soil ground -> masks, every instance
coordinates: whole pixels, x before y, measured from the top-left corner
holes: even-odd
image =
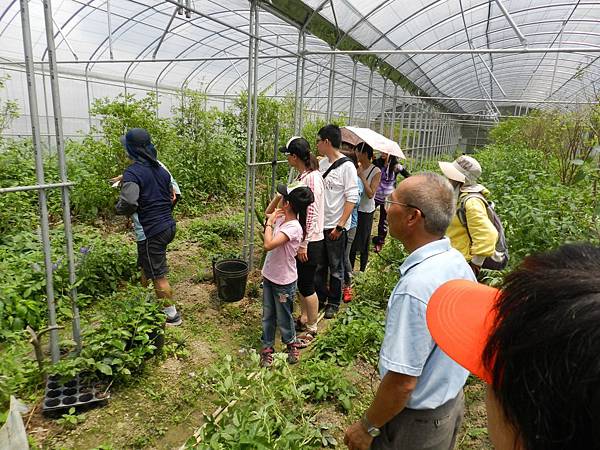
[[[210,414],[217,408],[203,381],[204,370],[228,354],[237,355],[243,348],[255,348],[259,346],[261,308],[258,271],[251,273],[247,292],[255,297],[247,297],[236,303],[219,303],[215,287],[211,282],[198,282],[209,263],[199,245],[178,240],[168,254],[176,302],[184,320],[182,327],[167,328],[165,355],[149,360],[141,375],[128,385],[121,385],[111,389],[111,398],[106,406],[87,411],[75,426],[67,427],[43,416],[40,411],[41,394],[37,405],[25,419],[28,433],[37,447],[47,449],[178,449],[203,423],[205,414]],[[320,421],[333,424],[332,434],[343,447],[343,431],[368,405],[377,387],[377,375],[372,367],[360,361],[347,368],[347,373],[361,392],[354,401],[354,411],[349,415],[344,415],[334,408],[322,407],[318,413]],[[491,449],[487,436],[485,409],[483,401],[484,386],[476,380],[470,380],[465,390],[466,400],[465,420],[456,448],[463,449]],[[326,332],[327,323],[320,323],[321,333]]]

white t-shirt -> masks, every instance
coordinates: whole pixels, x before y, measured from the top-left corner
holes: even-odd
[[[350,202],[356,204],[359,200],[357,182],[356,180],[357,176],[356,168],[352,162],[348,161],[331,170],[328,175],[324,179],[324,230],[336,228],[343,213],[345,202]],[[331,164],[328,158],[323,158],[319,164],[319,170],[323,176]],[[349,229],[351,222],[351,213],[343,228]]]

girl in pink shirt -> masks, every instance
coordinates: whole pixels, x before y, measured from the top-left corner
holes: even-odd
[[[264,247],[267,252],[262,271],[263,279],[263,304],[261,366],[266,367],[271,366],[274,347],[276,325],[279,325],[283,343],[287,346],[288,362],[292,364],[298,362],[299,353],[292,313],[297,281],[296,256],[301,243],[305,239],[306,227],[306,214],[308,205],[314,202],[313,192],[303,184],[299,183],[287,186],[279,184],[277,190],[282,196],[279,209],[275,209],[271,214],[267,214],[264,236]],[[280,200],[276,197],[267,209],[267,213],[274,208],[273,202]]]

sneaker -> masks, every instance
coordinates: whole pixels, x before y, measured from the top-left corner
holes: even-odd
[[[299,344],[296,342],[291,342],[293,343],[287,344],[287,354],[288,352],[287,360],[289,364],[294,364],[298,363],[299,359]]]
[[[266,368],[271,366],[273,362],[273,353],[274,351],[272,347],[266,347],[261,350],[260,355],[260,366]]]
[[[182,324],[182,320],[181,316],[179,312],[178,312],[172,317],[167,316],[166,321],[166,325],[169,326],[179,326]]]
[[[350,286],[346,286],[348,287],[343,288],[343,296],[342,296],[344,303],[349,303],[352,299],[353,296],[352,289]]]
[[[337,312],[337,308],[335,306],[331,305],[327,305],[325,308],[325,312],[324,315],[325,319],[333,319]]]

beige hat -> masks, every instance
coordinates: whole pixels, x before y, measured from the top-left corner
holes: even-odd
[[[482,175],[482,169],[477,160],[469,156],[463,155],[451,163],[438,161],[438,163],[442,172],[448,179],[463,183],[466,186],[477,185],[477,179]]]

